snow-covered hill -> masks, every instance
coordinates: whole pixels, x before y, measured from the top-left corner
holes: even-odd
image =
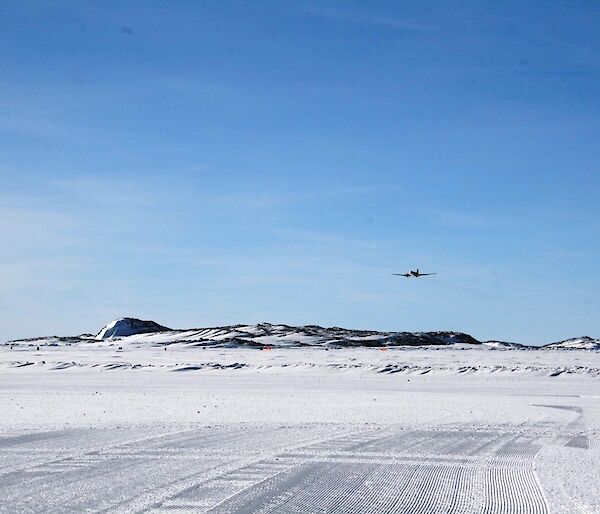
[[[249,348],[314,346],[335,348],[356,347],[427,346],[463,348],[481,346],[491,349],[575,349],[600,350],[600,340],[584,337],[559,342],[540,347],[535,347],[493,340],[482,342],[465,333],[448,331],[426,332],[388,332],[348,329],[337,327],[325,327],[310,325],[297,327],[284,324],[261,323],[257,324],[189,329],[171,329],[152,321],[146,321],[133,318],[120,318],[109,323],[95,335],[86,334],[68,337],[47,337],[8,342],[8,344],[25,344],[38,346],[87,345],[127,345],[162,346],[174,344],[203,347],[245,347]]]
[[[421,333],[399,332],[383,332],[345,329],[337,327],[326,328],[312,325],[299,327],[267,323],[181,330],[172,330],[152,322],[126,318],[110,322],[95,338],[99,340],[120,338],[120,344],[141,343],[160,345],[175,343],[188,343],[205,346],[246,347],[263,347],[318,346],[343,347],[364,346],[371,347],[406,345],[414,346],[421,345],[479,344],[479,342],[467,334],[451,332],[425,332]]]
[[[145,333],[152,333],[168,331],[172,330],[153,321],[146,321],[133,318],[120,318],[111,322],[100,331],[96,337],[98,340],[115,338],[116,337],[123,337]]]
[[[518,343],[493,340],[489,340],[482,343],[484,345],[489,348],[498,349],[523,349],[534,348],[534,347]]]
[[[86,335],[66,337],[45,337],[11,342],[46,346],[86,344],[111,344],[117,341],[119,345],[140,344],[157,346],[181,343],[193,346],[244,347],[292,347],[307,346],[350,347],[417,346],[434,345],[438,346],[457,345],[477,345],[481,343],[468,334],[447,331],[431,332],[385,332],[347,329],[336,327],[323,327],[312,325],[297,327],[281,324],[260,323],[256,324],[190,329],[171,329],[152,321],[146,321],[133,318],[122,318],[109,322],[96,336]]]
[[[592,338],[587,336],[582,337],[569,339],[544,346],[544,348],[549,349],[575,349],[596,350],[600,350],[600,340]]]

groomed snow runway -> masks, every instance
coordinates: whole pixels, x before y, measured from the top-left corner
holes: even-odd
[[[545,426],[488,428],[484,430],[446,429],[413,430],[401,428],[326,424],[287,425],[226,424],[205,426],[173,432],[153,429],[78,429],[34,433],[4,437],[0,441],[2,457],[1,482],[2,510],[6,512],[91,511],[138,512],[305,513],[309,512],[346,513],[434,513],[496,512],[507,513],[546,513],[548,508],[534,470],[533,456],[551,438]]]
[[[430,372],[425,374],[377,372],[380,366],[280,366],[275,369],[260,367],[195,367],[196,371],[181,372],[128,368],[100,371],[94,365],[48,370],[49,356],[41,355],[46,365],[4,367],[0,375],[0,512],[148,512],[287,513],[495,513],[600,512],[599,391],[597,378],[587,373],[544,376],[509,366],[497,373]],[[419,369],[443,353],[403,352],[401,361]],[[228,359],[247,363],[251,358],[289,360],[293,354],[266,357],[263,352],[227,353]],[[446,357],[459,371],[474,355],[450,351]],[[303,349],[302,362],[318,361],[323,354]],[[374,362],[383,359],[394,363],[394,356],[372,352]],[[356,354],[342,352],[326,359],[355,359]],[[220,356],[207,353],[210,363]],[[368,353],[361,353],[361,362],[367,362]],[[512,352],[506,357],[514,360],[519,355]]]

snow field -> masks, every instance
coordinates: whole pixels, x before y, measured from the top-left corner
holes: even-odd
[[[205,350],[225,366],[182,373],[139,369],[115,369],[102,372],[91,366],[52,370],[38,365],[0,370],[0,512],[76,512],[349,513],[600,513],[600,494],[596,485],[600,479],[600,399],[596,379],[586,374],[566,373],[553,377],[524,372],[480,373],[436,372],[442,360],[453,369],[475,365],[472,351],[352,351],[332,352],[309,350],[293,351]],[[483,351],[475,353],[480,365],[501,365],[506,371],[531,366],[530,353]],[[409,365],[433,368],[428,374],[377,373],[373,370],[400,356]],[[80,356],[95,364],[118,354],[107,348]],[[160,355],[146,354],[145,361],[160,364]],[[173,352],[162,363],[183,360]],[[251,364],[242,370],[231,366],[237,361]],[[583,363],[581,356],[569,356],[570,362]],[[134,359],[134,353],[123,352],[123,360]],[[47,352],[35,357],[49,361]],[[314,366],[295,366],[300,361]]]
[[[102,436],[103,430],[78,430],[3,438],[0,444],[3,456],[17,457],[4,460],[0,477],[1,511],[47,512],[54,510],[98,510],[109,508],[115,512],[195,512],[234,513],[254,512],[300,513],[304,512],[355,513],[380,512],[384,513],[463,512],[546,513],[547,506],[534,474],[531,453],[521,453],[508,459],[491,447],[480,453],[458,447],[455,436],[463,429],[415,431],[406,428],[323,425],[237,425],[195,428],[163,434],[152,428],[148,437],[134,437],[135,429],[110,430]],[[501,426],[498,433],[486,432],[488,439],[511,443],[516,437]],[[109,442],[112,438],[123,440],[114,445]],[[298,446],[300,439],[309,443]]]

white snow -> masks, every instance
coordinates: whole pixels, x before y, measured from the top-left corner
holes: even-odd
[[[137,334],[106,339],[50,338],[0,345],[0,512],[90,511],[133,512],[344,512],[353,513],[448,512],[597,513],[600,507],[600,351],[533,350],[509,349],[502,345],[453,344],[448,346],[377,348],[280,347],[301,337],[321,337],[282,326],[244,326]],[[273,350],[203,346],[202,340],[222,341],[251,336]]]

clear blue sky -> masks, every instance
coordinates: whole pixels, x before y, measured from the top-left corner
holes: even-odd
[[[600,336],[600,3],[595,1],[553,2],[395,2],[59,1],[4,0],[0,12],[0,339],[97,331],[112,318],[129,315],[181,327],[264,321],[397,330],[462,330],[478,337],[541,343],[579,335]],[[416,281],[389,275],[415,268],[440,274]]]

